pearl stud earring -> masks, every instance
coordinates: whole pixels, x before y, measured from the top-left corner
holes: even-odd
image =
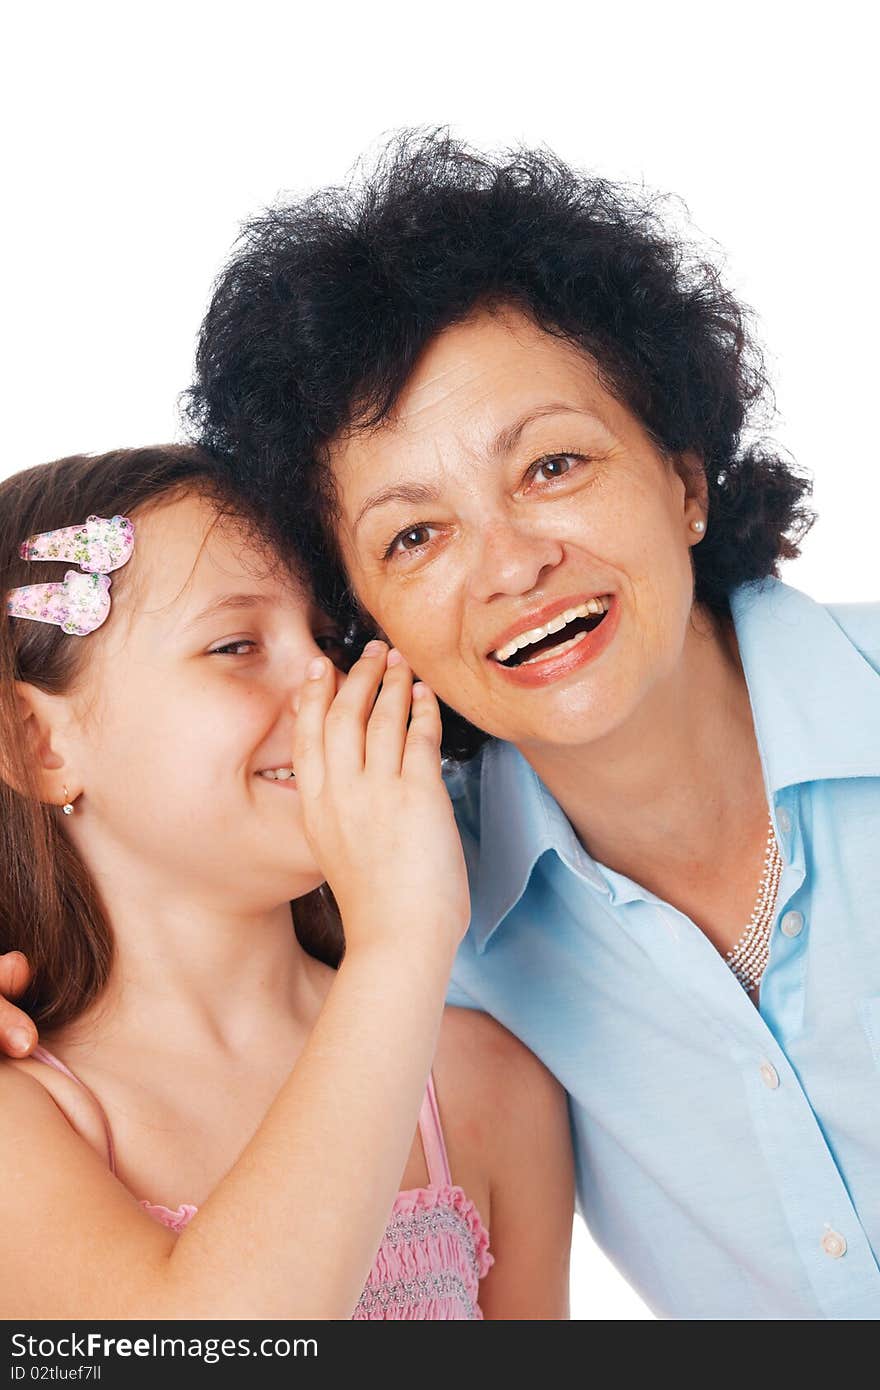
[[[63,788],[63,794],[65,799],[65,803],[62,807],[63,813],[66,815],[71,815],[74,811],[74,805],[69,800],[69,792],[66,784]]]
[[[702,519],[698,519],[691,521],[690,526],[693,531],[697,533],[704,533],[706,523]]]

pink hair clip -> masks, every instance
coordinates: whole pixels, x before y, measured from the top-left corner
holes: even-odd
[[[20,546],[19,555],[26,560],[55,560],[77,563],[84,572],[106,574],[123,566],[132,554],[134,542],[134,524],[126,517],[118,516],[108,519],[91,514],[83,525],[65,527],[32,536]]]
[[[64,527],[30,537],[20,547],[20,557],[29,560],[72,561],[78,563],[82,572],[68,570],[60,582],[28,585],[12,590],[7,597],[7,611],[10,616],[27,618],[60,626],[65,633],[82,636],[90,634],[103,624],[109,614],[111,581],[107,572],[120,568],[132,555],[134,544],[134,525],[128,518],[119,515],[108,519],[91,515],[84,525]]]

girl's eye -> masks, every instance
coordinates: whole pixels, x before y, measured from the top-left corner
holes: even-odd
[[[250,639],[240,639],[237,641],[231,642],[220,647],[212,650],[210,654],[235,654],[233,649],[241,647],[256,647],[257,643]]]
[[[419,549],[429,541],[431,528],[426,525],[418,525],[406,529],[396,535],[385,551],[384,559],[390,558],[399,551],[410,552]]]

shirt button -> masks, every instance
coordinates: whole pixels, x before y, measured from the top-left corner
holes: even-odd
[[[845,1254],[847,1249],[847,1244],[844,1236],[837,1232],[829,1229],[822,1238],[821,1245],[825,1253],[832,1258],[839,1258]]]
[[[790,833],[791,825],[791,821],[789,813],[784,807],[780,807],[777,812],[777,825],[779,830],[784,834]]]
[[[775,1068],[768,1062],[764,1062],[760,1068],[760,1073],[763,1080],[768,1089],[774,1090],[778,1088],[780,1083],[779,1077]]]
[[[786,936],[791,938],[796,937],[803,931],[804,921],[803,915],[799,911],[793,910],[785,913],[782,917],[780,922],[781,930]]]

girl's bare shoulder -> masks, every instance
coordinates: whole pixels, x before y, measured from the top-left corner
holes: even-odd
[[[479,1090],[506,1078],[519,1082],[557,1085],[550,1072],[524,1043],[489,1014],[480,1011],[448,1005],[444,1011],[437,1053],[437,1065],[448,1071],[460,1085]]]
[[[565,1092],[554,1076],[530,1049],[490,1015],[449,1005],[444,1013],[434,1067],[435,1083],[451,1149],[458,1138],[469,1146],[477,1142],[488,1150],[510,1141],[512,1130],[521,1132],[531,1122],[541,1123],[548,1116],[559,1116],[565,1109]]]
[[[10,1097],[16,1096],[20,1103],[30,1108],[29,1098],[33,1097],[37,1104],[37,1112],[42,1110],[37,1097],[48,1096],[67,1123],[103,1157],[107,1156],[107,1143],[103,1112],[91,1093],[68,1076],[46,1063],[28,1057],[21,1059],[0,1058],[0,1084]],[[36,1091],[32,1090],[34,1084],[40,1088]]]

